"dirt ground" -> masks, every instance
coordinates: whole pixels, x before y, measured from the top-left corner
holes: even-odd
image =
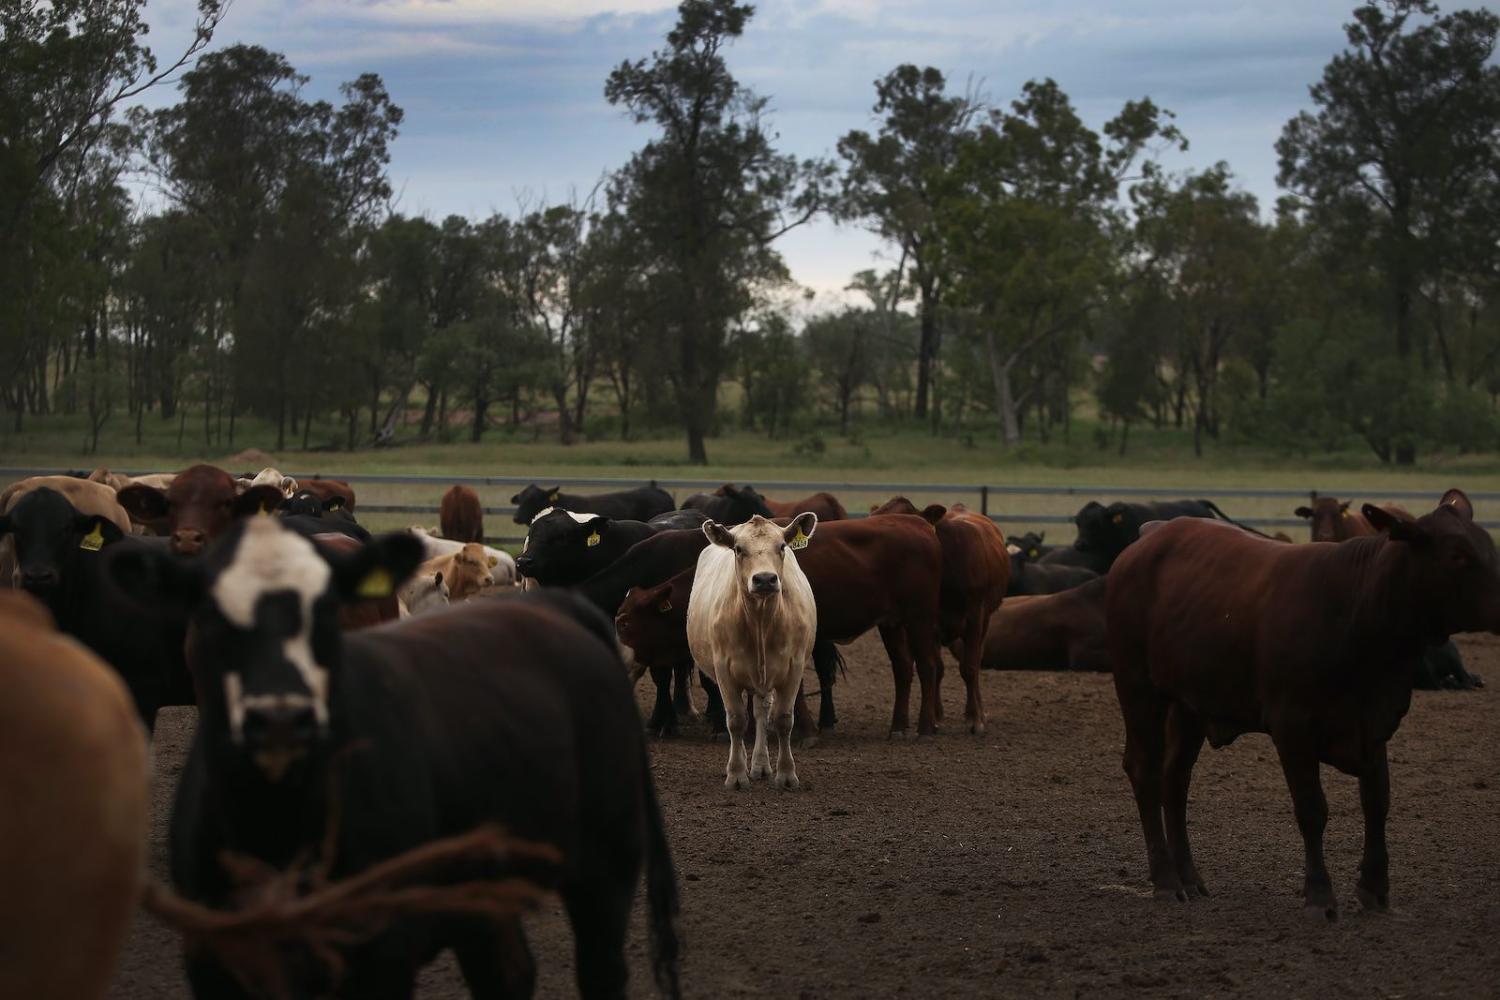
[[[1327,857],[1346,911],[1335,925],[1305,918],[1299,902],[1302,856],[1288,796],[1269,740],[1249,735],[1224,751],[1205,751],[1196,771],[1190,813],[1196,856],[1213,897],[1184,904],[1153,901],[1131,795],[1120,765],[1122,728],[1109,677],[1103,675],[985,674],[989,732],[979,739],[961,732],[961,689],[953,670],[945,689],[950,726],[934,739],[888,741],[891,680],[877,640],[870,636],[847,649],[848,677],[837,688],[840,728],[834,737],[796,754],[802,791],[730,793],[721,787],[727,745],[710,743],[695,724],[682,739],[652,743],[655,773],[682,882],[685,992],[689,997],[1178,996],[1382,997],[1500,996],[1500,639],[1461,639],[1467,662],[1492,685],[1476,693],[1420,693],[1390,749],[1394,807],[1389,827],[1393,914],[1361,914],[1352,902],[1361,831],[1356,782],[1324,769],[1331,810]],[[167,1000],[187,995],[175,939],[144,916],[134,926],[110,997]],[[164,878],[166,815],[194,720],[192,710],[167,710],[158,728],[153,869]],[[571,936],[555,907],[529,920],[542,997],[572,996]],[[424,999],[468,996],[451,959],[426,969],[419,994]],[[631,944],[632,996],[652,996],[639,917]]]

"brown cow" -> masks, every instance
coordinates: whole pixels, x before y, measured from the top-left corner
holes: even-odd
[[[1111,669],[1105,626],[1105,578],[1097,578],[1078,587],[1053,594],[1009,597],[991,617],[985,639],[981,668],[1000,670],[1068,670],[1105,672]]]
[[[356,493],[344,480],[312,478],[299,481],[299,492],[312,493],[329,510],[341,510],[352,515],[356,506]],[[338,502],[333,505],[327,502],[336,498]]]
[[[0,962],[0,997],[103,997],[143,883],[147,836],[149,768],[145,733],[120,676],[78,643],[57,633],[47,610],[26,594],[0,592],[0,780],[4,817],[0,824],[0,885],[4,885],[5,905],[0,908],[0,936],[6,956]]]
[[[1186,804],[1192,768],[1205,737],[1218,748],[1246,732],[1269,732],[1286,776],[1305,850],[1304,905],[1332,920],[1339,912],[1322,851],[1327,808],[1320,781],[1320,762],[1358,777],[1366,838],[1356,891],[1362,906],[1384,911],[1388,905],[1388,857],[1384,835],[1390,789],[1386,745],[1410,706],[1413,678],[1426,646],[1461,631],[1500,631],[1500,560],[1489,534],[1474,522],[1472,505],[1462,491],[1450,489],[1433,512],[1409,522],[1367,503],[1361,512],[1381,534],[1336,545],[1282,545],[1215,523],[1184,519],[1167,524],[1124,551],[1107,582],[1107,625],[1117,693],[1126,727],[1124,764],[1133,787],[1147,848],[1151,879],[1159,897],[1181,899],[1206,893],[1187,839]]]
[[[936,731],[935,689],[940,661],[938,642],[942,577],[942,550],[933,526],[921,517],[894,513],[875,519],[835,521],[818,527],[818,543],[799,552],[799,563],[812,586],[818,610],[817,640],[847,644],[877,626],[892,664],[895,693],[891,725],[892,735],[905,735],[909,726],[909,702],[914,663],[922,687],[917,732],[927,735]],[[646,662],[677,663],[691,658],[686,636],[686,606],[675,601],[652,624],[650,632],[656,657]],[[828,678],[822,678],[821,726],[828,728],[835,722]],[[679,574],[677,584],[688,585]]]
[[[455,484],[446,491],[441,500],[440,509],[440,529],[444,538],[464,542],[483,542],[483,509],[476,491],[467,485]]]
[[[350,632],[396,620],[400,617],[400,604],[397,596],[393,593],[389,595],[341,603],[338,610],[338,622],[341,631]],[[335,533],[319,533],[311,536],[311,540],[326,554],[331,554],[337,559],[341,553],[346,556],[362,549],[365,543],[343,534]]]
[[[816,514],[820,522],[848,519],[847,511],[834,495],[824,490],[797,501],[787,502],[768,499],[748,484],[737,489],[740,495],[751,497],[765,505],[775,518],[791,518],[802,512],[811,512]],[[713,492],[715,496],[727,496],[732,488],[730,484],[725,484]]]
[[[196,554],[226,530],[234,520],[247,515],[275,509],[284,499],[279,486],[259,485],[239,493],[234,477],[215,466],[199,464],[179,472],[165,490],[139,483],[121,489],[117,495],[118,501],[134,520],[158,535],[170,535],[172,552],[185,555]]]
[[[1298,506],[1293,514],[1310,521],[1311,540],[1315,542],[1340,542],[1351,538],[1376,534],[1376,530],[1359,510],[1350,510],[1352,501],[1339,501],[1333,496],[1320,496],[1315,492],[1310,495],[1310,506]]]
[[[940,637],[958,659],[966,690],[965,718],[972,733],[981,734],[986,726],[978,672],[990,616],[1002,603],[1009,583],[1011,561],[1002,531],[986,516],[970,513],[961,503],[948,508],[932,504],[920,512],[906,497],[895,497],[872,511],[872,517],[896,514],[921,516],[935,528],[942,550],[942,582],[940,598]],[[941,696],[935,692],[935,714],[941,719]],[[941,667],[935,687],[940,691]]]

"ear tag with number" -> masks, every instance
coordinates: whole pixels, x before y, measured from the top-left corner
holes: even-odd
[[[356,595],[363,598],[381,598],[389,596],[393,591],[393,581],[390,573],[383,567],[377,566],[369,571],[356,588]]]
[[[598,545],[601,540],[600,532],[596,531],[587,536],[586,543],[588,547],[592,547]]]
[[[104,540],[100,523],[96,521],[90,533],[83,537],[80,542],[79,548],[86,551],[99,551],[104,544]]]
[[[796,535],[789,544],[789,548],[793,550],[800,550],[806,547],[809,541],[809,537],[799,528]]]

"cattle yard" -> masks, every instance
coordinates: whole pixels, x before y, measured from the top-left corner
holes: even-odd
[[[1392,914],[1362,914],[1352,900],[1361,826],[1355,781],[1324,768],[1331,812],[1326,851],[1345,914],[1333,925],[1304,916],[1300,903],[1302,854],[1289,798],[1269,739],[1252,734],[1217,752],[1205,749],[1194,777],[1191,818],[1198,860],[1213,897],[1184,904],[1152,900],[1129,784],[1120,767],[1121,720],[1108,674],[983,673],[989,731],[978,739],[962,731],[962,684],[946,687],[947,724],[935,738],[889,741],[890,672],[877,638],[868,635],[847,649],[837,734],[797,753],[801,792],[781,793],[760,782],[738,795],[721,788],[725,743],[709,741],[700,719],[686,724],[681,738],[651,742],[653,767],[681,880],[685,994],[692,997],[1099,996],[1473,997],[1499,983],[1500,843],[1492,829],[1500,808],[1500,638],[1463,637],[1464,658],[1493,685],[1477,692],[1420,692],[1392,745]],[[187,995],[176,937],[144,915],[136,918],[109,996],[117,1000],[166,1000]],[[151,871],[166,879],[166,817],[195,719],[193,709],[164,709],[153,749],[155,771]],[[574,996],[571,936],[559,907],[553,905],[529,920],[542,997]],[[455,963],[446,957],[424,971],[418,996],[434,1000],[467,996]],[[640,904],[629,945],[633,996],[651,996]],[[636,691],[643,714],[649,709],[648,681]]]

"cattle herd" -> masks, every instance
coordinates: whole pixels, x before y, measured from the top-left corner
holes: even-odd
[[[0,884],[21,901],[0,918],[0,996],[101,996],[128,920],[144,891],[147,741],[161,706],[196,705],[197,731],[177,787],[169,832],[171,892],[193,904],[236,915],[264,903],[250,888],[268,872],[316,871],[296,892],[341,883],[492,823],[560,858],[470,857],[424,871],[422,885],[481,887],[522,878],[563,902],[576,941],[577,987],[584,997],[623,997],[628,924],[642,882],[655,983],[670,997],[687,989],[679,977],[678,884],[632,684],[649,673],[656,698],[644,730],[674,736],[691,711],[695,679],[706,697],[709,731],[728,740],[726,788],[800,788],[792,747],[830,737],[842,646],[875,629],[892,666],[891,736],[936,734],[945,721],[941,688],[945,647],[964,682],[963,730],[982,734],[981,668],[1112,671],[1125,730],[1123,763],[1138,808],[1149,873],[1157,897],[1184,900],[1209,893],[1187,838],[1190,775],[1205,740],[1220,748],[1246,732],[1270,734],[1305,842],[1304,904],[1331,919],[1339,912],[1322,846],[1328,811],[1318,769],[1326,763],[1358,779],[1365,832],[1355,896],[1367,909],[1389,907],[1387,747],[1419,686],[1475,687],[1449,636],[1470,631],[1500,632],[1500,561],[1462,490],[1449,490],[1432,511],[1345,502],[1315,495],[1295,512],[1311,521],[1312,545],[1269,536],[1229,519],[1214,503],[1086,503],[1075,542],[1049,547],[1040,534],[1006,538],[994,522],[957,504],[918,506],[898,496],[854,518],[828,493],[782,504],[739,485],[678,504],[655,484],[605,495],[529,486],[511,499],[528,533],[517,558],[484,544],[482,503],[469,486],[455,485],[441,499],[440,530],[371,535],[356,521],[357,499],[347,482],[292,479],[272,469],[239,476],[209,465],[133,478],[97,471],[27,478],[0,491]],[[450,948],[474,997],[530,996],[536,970],[517,916],[466,903],[406,907],[384,902],[315,938],[277,938],[273,979],[287,995],[411,996],[419,968]],[[256,996],[240,923],[236,947],[185,934],[184,961],[196,997]],[[803,675],[817,677],[816,713],[804,703]]]

